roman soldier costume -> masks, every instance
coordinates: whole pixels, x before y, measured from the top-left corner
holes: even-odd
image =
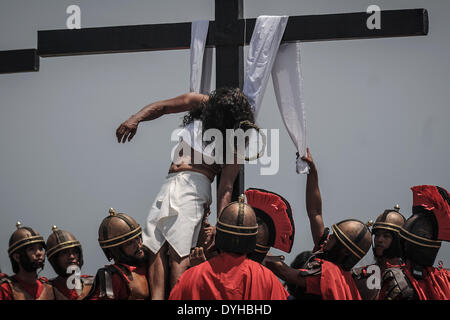
[[[87,299],[104,299],[127,300],[137,300],[150,299],[150,292],[148,280],[148,260],[142,265],[134,265],[133,261],[123,252],[120,246],[133,239],[141,237],[142,231],[141,226],[131,217],[124,213],[116,213],[111,207],[110,215],[103,220],[99,228],[99,243],[108,260],[114,259],[115,263],[111,265],[107,265],[103,268],[99,269],[96,275],[93,287],[87,297]],[[149,249],[144,246],[144,250],[148,257]]]
[[[258,230],[255,213],[251,206],[244,203],[244,195],[241,195],[238,202],[232,202],[222,210],[216,225],[216,237],[215,244],[218,250],[218,255],[184,272],[172,290],[169,299],[174,300],[287,300],[288,294],[280,282],[272,272],[260,264],[248,258],[247,255],[255,250]]]
[[[71,289],[67,283],[68,277],[70,276],[64,268],[58,264],[57,258],[59,253],[70,248],[75,248],[78,253],[78,266],[80,270],[83,265],[83,255],[82,248],[80,243],[73,234],[67,231],[58,229],[55,225],[52,228],[52,233],[47,240],[46,244],[47,248],[46,254],[49,261],[55,271],[59,276],[50,280],[54,291],[56,300],[82,300],[89,292],[92,286],[94,278],[93,276],[83,275],[80,276],[80,281],[81,287]]]
[[[399,233],[406,219],[399,211],[400,209],[399,205],[395,205],[393,209],[386,209],[382,214],[378,216],[372,227],[372,234],[374,235],[378,230],[391,232],[392,237],[392,241],[389,248],[385,249],[381,257],[377,256],[374,243],[372,243],[372,247],[373,253],[376,258],[378,263],[383,263],[383,266],[379,266],[375,264],[383,270],[387,268],[397,267],[402,264],[391,264],[384,260],[389,259],[399,258],[402,256],[401,241]],[[361,296],[363,300],[373,300],[377,299],[380,289],[379,287],[369,288],[368,283],[369,279],[372,274],[369,270],[370,265],[352,269],[352,274]]]
[[[27,283],[23,281],[15,275],[11,276],[6,276],[0,279],[0,300],[54,300],[53,288],[46,278],[40,276],[34,284]],[[13,264],[13,269],[17,269],[14,266],[15,261],[11,258],[13,254],[18,253],[21,255],[21,261],[28,262],[25,251],[27,246],[38,243],[38,244],[42,244],[45,250],[45,242],[42,236],[31,228],[22,226],[23,225],[18,221],[16,225],[17,229],[10,237],[9,242],[8,254]]]
[[[399,268],[388,268],[383,276],[383,285],[380,295],[382,299],[389,299],[450,300],[450,273],[440,265],[437,269],[433,265],[442,241],[450,241],[450,209],[449,194],[444,188],[428,185],[411,187],[413,194],[413,201],[412,216],[407,219],[400,231],[400,235],[403,240],[404,256],[405,263]]]
[[[310,295],[320,296],[324,300],[362,300],[354,280],[350,271],[365,255],[371,247],[371,237],[370,232],[367,226],[359,220],[349,219],[335,224],[331,227],[333,234],[327,237],[329,242],[333,236],[336,240],[332,248],[326,250],[326,245],[312,255],[309,259],[304,268],[300,269],[300,276],[305,277],[306,283],[303,293]]]

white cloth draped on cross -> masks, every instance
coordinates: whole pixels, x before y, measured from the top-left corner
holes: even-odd
[[[245,66],[245,72],[243,92],[248,98],[254,110],[256,120],[258,115],[269,77],[272,74],[273,85],[279,110],[286,128],[299,154],[296,163],[296,173],[309,173],[309,166],[299,158],[306,155],[306,123],[304,107],[302,81],[300,62],[300,43],[280,44],[289,16],[259,16],[256,21],[255,27],[250,44]],[[209,21],[196,21],[192,23],[191,46],[191,68],[190,87],[193,92],[208,93],[211,86],[212,50],[208,48],[205,52],[206,37],[208,32]]]

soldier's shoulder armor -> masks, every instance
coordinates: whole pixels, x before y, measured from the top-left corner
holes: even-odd
[[[0,279],[0,286],[4,283],[8,283],[12,291],[14,296],[14,300],[32,300],[33,298],[20,286],[18,284],[17,280],[10,276],[7,276]],[[48,283],[48,279],[43,277],[38,279],[44,286],[44,288],[38,300],[54,300],[53,287]]]
[[[363,279],[365,279],[369,277],[368,273],[367,275],[367,270],[370,265],[366,266],[363,266],[354,268],[351,270],[351,274],[353,278],[358,280]]]
[[[322,270],[322,265],[321,261],[317,260],[315,256],[311,256],[300,270],[300,275],[303,276],[313,276],[320,275]]]
[[[95,276],[89,275],[81,275],[81,280],[84,286],[85,285],[93,285],[93,284],[95,280]]]
[[[46,284],[50,283],[50,280],[48,278],[44,277],[40,276],[42,277],[38,277],[40,278],[38,279],[41,283]]]
[[[82,281],[87,285],[90,285],[87,283],[91,282],[91,288],[85,299],[90,299],[97,290],[99,291],[99,298],[103,298],[114,299],[114,294],[112,280],[113,275],[117,274],[124,280],[128,283],[132,277],[131,272],[125,267],[119,264],[112,265],[106,265],[102,268],[98,269],[95,277],[91,277],[89,276]]]
[[[5,284],[3,283],[8,283],[10,286],[15,280],[13,278],[7,275],[0,277],[0,285]]]
[[[368,265],[355,268],[351,269],[351,274],[353,278],[359,292],[363,300],[373,300],[377,299],[380,289],[379,287],[374,287],[369,289],[368,282],[370,277],[372,273],[369,274],[367,271],[369,267],[375,265]]]
[[[107,297],[109,299],[114,299],[114,294],[112,284],[112,274],[117,270],[111,265],[106,265],[105,267],[98,269],[98,270],[94,279],[93,284],[89,293],[85,299],[88,299],[94,294],[96,290],[99,290],[99,298]]]
[[[384,272],[382,276],[382,287],[384,288],[385,292],[386,299],[391,300],[412,300],[417,298],[415,291],[411,283],[402,269],[397,267],[387,268]]]

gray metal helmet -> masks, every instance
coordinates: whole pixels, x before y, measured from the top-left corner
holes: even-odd
[[[258,231],[258,226],[254,210],[249,205],[244,203],[244,195],[241,195],[238,202],[232,202],[223,209],[217,221],[216,228],[216,233],[215,244],[217,248],[225,252],[231,252],[245,254],[253,252],[256,246],[256,239]]]
[[[15,252],[22,248],[31,244],[38,243],[42,244],[45,249],[46,245],[43,237],[37,232],[31,228],[22,226],[21,221],[17,221],[16,226],[17,230],[12,234],[9,240],[8,255],[11,256]]]
[[[448,230],[448,226],[450,221],[450,205],[449,194],[445,189],[438,186],[424,185],[410,187],[413,194],[412,216],[408,218],[404,225],[400,231],[400,235],[404,241],[403,243],[404,251],[404,259],[408,259],[414,264],[420,266],[432,266],[435,260],[441,245],[442,240],[450,241]]]
[[[19,265],[12,257],[14,253],[18,253],[20,255],[20,259],[23,260],[20,264],[25,268],[31,266],[28,258],[25,253],[27,247],[34,244],[41,244],[45,250],[46,249],[46,245],[43,237],[37,232],[33,228],[23,226],[19,220],[16,224],[17,229],[11,236],[9,240],[8,254],[12,265],[13,272],[17,273],[19,270]]]
[[[116,213],[112,207],[109,211],[110,215],[108,217],[104,218],[99,228],[99,237],[98,239],[100,246],[103,250],[108,260],[115,259],[120,259],[124,258],[124,255],[120,249],[119,246],[133,239],[141,236],[142,232],[141,226],[130,216],[124,213]]]
[[[62,270],[62,269],[58,264],[57,259],[58,253],[64,250],[71,248],[75,248],[78,250],[79,258],[78,257],[80,269],[83,265],[83,257],[82,248],[80,243],[73,234],[67,231],[58,229],[56,226],[52,226],[52,232],[48,238],[46,243],[47,249],[46,254],[49,261],[56,273],[61,276],[66,276],[66,270]]]
[[[339,265],[345,270],[351,270],[367,253],[371,246],[371,234],[366,224],[356,219],[347,219],[332,225],[333,236],[337,238],[337,247],[332,249],[335,255],[335,261],[331,261]]]
[[[424,212],[416,211],[412,216],[407,219],[400,232],[400,235],[403,240],[404,258],[410,260],[415,264],[422,266],[432,266],[436,258],[438,252],[441,246],[441,241],[437,240],[438,228],[437,222],[434,215]]]
[[[383,256],[387,258],[402,257],[402,250],[401,246],[399,233],[401,228],[406,220],[404,216],[399,212],[400,208],[399,205],[395,205],[393,210],[391,209],[386,209],[382,214],[378,216],[372,228],[372,233],[374,233],[378,230],[382,230],[391,232],[393,236],[392,242],[389,248],[384,250]],[[373,248],[374,257],[376,255],[375,248]]]

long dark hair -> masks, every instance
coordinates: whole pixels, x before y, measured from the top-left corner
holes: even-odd
[[[226,129],[236,129],[241,121],[249,121],[254,123],[254,115],[250,104],[247,98],[239,88],[230,88],[224,87],[211,92],[207,101],[197,106],[184,116],[182,126],[186,126],[195,120],[201,120],[203,131],[214,128],[220,130],[225,135]]]

